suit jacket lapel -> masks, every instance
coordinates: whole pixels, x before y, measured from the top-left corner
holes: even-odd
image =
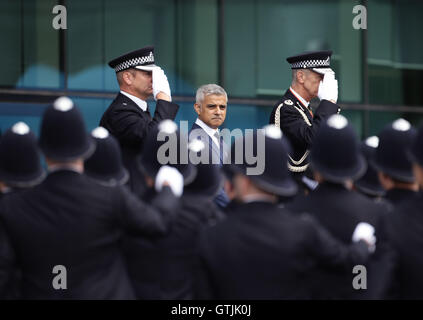
[[[209,155],[214,158],[220,160],[220,164],[224,163],[223,162],[222,156],[220,154],[218,146],[214,143],[212,139],[205,131],[203,131],[205,130],[195,123],[192,126],[190,133],[194,130],[200,130],[202,139],[203,139],[208,142],[209,151]],[[193,138],[197,138],[197,136],[193,136],[192,138],[190,135],[190,139]]]

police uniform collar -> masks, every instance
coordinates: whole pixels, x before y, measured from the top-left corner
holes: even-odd
[[[300,94],[298,94],[291,86],[289,89],[291,92],[303,105],[304,106],[308,108],[310,102],[308,102],[303,98],[302,98]]]
[[[120,93],[124,95],[130,99],[135,103],[136,103],[139,108],[143,111],[145,112],[147,109],[147,103],[143,100],[124,91],[120,90]]]

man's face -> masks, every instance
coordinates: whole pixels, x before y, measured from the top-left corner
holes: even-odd
[[[225,95],[209,95],[204,97],[204,100],[199,104],[195,103],[194,108],[198,115],[198,118],[210,127],[216,130],[224,122],[226,115],[227,103],[227,99]]]
[[[132,69],[133,71],[131,72],[132,86],[133,90],[137,93],[139,97],[145,100],[148,97],[153,93],[152,84],[152,73],[151,71],[147,71],[136,69]]]
[[[305,90],[306,90],[310,97],[310,99],[317,97],[320,81],[324,80],[323,79],[323,75],[310,70],[304,70],[304,81],[303,85]]]

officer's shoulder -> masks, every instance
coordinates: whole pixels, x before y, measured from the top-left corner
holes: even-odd
[[[295,103],[292,99],[286,98],[284,98],[280,100],[274,105],[274,108],[276,108],[289,107],[294,106],[294,102]]]

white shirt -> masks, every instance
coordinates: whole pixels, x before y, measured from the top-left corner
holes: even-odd
[[[211,137],[212,141],[216,144],[219,149],[220,147],[220,143],[216,136],[215,135],[216,132],[219,133],[219,129],[213,129],[211,128],[201,120],[198,117],[195,122],[198,125]]]
[[[291,92],[295,95],[298,100],[300,100],[301,103],[308,108],[309,104],[309,102],[308,102],[303,98],[291,87],[290,88]]]
[[[130,99],[135,103],[137,104],[139,108],[141,108],[144,113],[147,109],[147,103],[143,100],[139,98],[121,90],[120,89],[120,93],[121,93],[126,96]]]

